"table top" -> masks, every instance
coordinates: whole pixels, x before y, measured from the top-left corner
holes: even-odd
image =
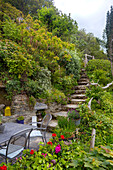
[[[3,123],[5,124],[5,128],[3,133],[0,133],[0,144],[1,144],[8,141],[12,135],[15,135],[13,134],[17,133],[22,130],[27,130],[28,128],[32,128],[30,129],[35,128],[37,128],[35,126],[24,124],[15,123],[11,122],[7,122],[9,123]]]

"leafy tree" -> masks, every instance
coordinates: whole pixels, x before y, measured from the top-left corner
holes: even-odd
[[[23,14],[27,15],[29,13],[33,15],[37,13],[37,9],[40,9],[45,6],[50,7],[52,4],[53,6],[53,0],[18,0],[20,1],[16,0],[2,0],[6,3],[9,3],[13,6],[17,8],[18,10],[22,11]]]
[[[53,35],[57,35],[56,36],[61,38],[64,41],[70,41],[71,35],[77,31],[78,29],[77,22],[72,19],[69,13],[69,16],[65,15],[67,14],[63,14],[60,12],[54,7],[49,8],[45,7],[40,10],[38,10],[38,19],[44,24],[42,25],[46,25],[48,30],[49,31],[53,33]]]
[[[107,48],[107,52],[110,62],[111,60],[111,65],[112,77],[113,75],[113,8],[111,5],[111,8],[110,13],[108,10],[107,14],[106,29],[107,44],[106,46]]]
[[[88,54],[94,56],[95,58],[102,59],[107,59],[106,55],[103,50],[102,48],[101,50],[100,44],[101,44],[99,40],[97,39],[99,38],[93,37],[95,36],[91,33],[86,33],[84,29],[77,31],[76,33],[71,40],[71,42],[75,44],[78,49],[84,54]]]

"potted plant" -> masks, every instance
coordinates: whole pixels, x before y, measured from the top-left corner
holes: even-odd
[[[68,117],[70,120],[74,120],[75,121],[75,125],[79,125],[80,123],[81,118],[80,115],[76,109],[70,109],[72,110],[68,110],[67,115],[68,113]]]
[[[24,124],[24,117],[23,116],[19,116],[16,120],[17,123]]]
[[[2,116],[0,112],[0,133],[2,133],[4,131],[5,127],[6,126],[2,124]]]
[[[54,134],[55,132],[59,139],[60,138],[62,137],[60,136],[64,136],[64,139],[62,138],[64,140],[74,139],[72,138],[75,137],[75,129],[76,129],[75,125],[73,121],[68,119],[67,117],[58,117],[58,124],[59,128],[54,130]]]

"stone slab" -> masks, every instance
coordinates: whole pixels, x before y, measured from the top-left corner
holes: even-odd
[[[49,132],[53,132],[54,129],[58,127],[58,120],[51,120],[49,124],[47,129],[48,129]]]
[[[75,87],[75,89],[84,90],[86,89],[86,85],[79,85]]]
[[[65,111],[66,110],[71,109],[75,109],[79,107],[78,105],[72,104],[68,104],[64,106]]]
[[[84,103],[86,101],[83,99],[71,99],[71,103],[74,104]]]
[[[75,98],[78,99],[82,99],[86,98],[86,95],[84,94],[74,94],[70,97],[73,99]]]
[[[81,94],[82,92],[82,94],[86,92],[86,90],[76,90],[75,93],[77,94]]]
[[[52,113],[51,113],[53,117],[57,118],[58,116],[63,117],[67,117],[67,112],[65,111],[60,111],[62,112]]]

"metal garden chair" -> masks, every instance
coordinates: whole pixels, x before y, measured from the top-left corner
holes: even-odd
[[[32,130],[31,128],[28,129],[20,131],[19,132],[14,134],[15,135],[12,135],[7,143],[7,145],[3,146],[0,147],[0,156],[4,158],[5,158],[6,164],[8,160],[12,161],[13,160],[17,157],[21,155],[22,155],[23,150],[27,148],[27,142],[29,138],[30,134]],[[21,138],[21,142],[20,139],[21,137],[22,138],[25,140],[23,142]],[[28,133],[28,135],[27,136],[24,134]],[[18,140],[19,138],[19,142]]]
[[[48,125],[52,118],[52,115],[48,113],[48,114],[45,115],[42,121],[43,122],[37,122],[36,120],[36,116],[33,116],[32,119],[32,123],[29,124],[33,124],[31,125],[36,126],[36,128],[32,130],[32,132],[30,134],[30,138],[41,137],[43,142],[46,144],[47,143],[46,134]],[[40,127],[37,126],[39,123]],[[35,118],[35,122],[34,120]],[[29,147],[29,144],[28,145]]]

